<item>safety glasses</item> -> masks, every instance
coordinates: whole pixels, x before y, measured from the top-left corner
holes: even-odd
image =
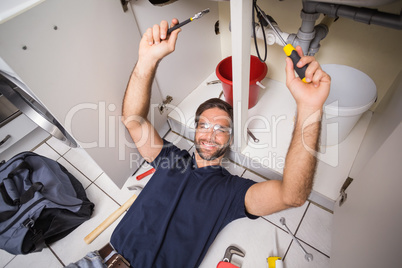
[[[213,132],[218,135],[229,135],[232,133],[232,129],[229,127],[225,127],[218,124],[213,125],[213,124],[206,122],[200,122],[196,124],[196,128],[198,132],[204,133],[209,132],[212,127]]]

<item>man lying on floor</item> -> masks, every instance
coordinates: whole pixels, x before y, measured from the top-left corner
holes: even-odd
[[[289,208],[303,205],[311,192],[316,165],[316,158],[313,151],[317,151],[323,105],[329,93],[330,78],[320,67],[313,57],[302,56],[301,47],[296,48],[302,60],[297,64],[299,68],[308,64],[305,83],[295,76],[292,61],[286,58],[286,84],[297,103],[297,115],[293,135],[286,158],[282,181],[272,180],[258,183],[231,174],[219,165],[233,138],[233,111],[230,105],[219,99],[208,100],[199,106],[195,119],[196,127],[195,140],[196,151],[193,156],[161,138],[147,118],[150,105],[151,87],[158,64],[164,57],[173,52],[180,28],[167,35],[168,23],[163,20],[160,24],[148,29],[141,39],[139,50],[139,58],[130,78],[123,101],[123,120],[142,157],[155,168],[156,172],[114,231],[109,244],[101,250],[89,253],[87,257],[67,267],[104,267],[110,264],[122,263],[123,267],[171,267],[198,267],[218,233],[229,223],[244,216],[253,219]],[[171,27],[179,22],[173,18]]]

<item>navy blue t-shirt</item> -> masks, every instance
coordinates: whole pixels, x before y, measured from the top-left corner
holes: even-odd
[[[172,144],[164,140],[164,147],[158,156],[151,164],[156,170],[153,176],[114,231],[111,238],[111,243],[115,249],[129,261],[133,267],[139,267],[143,268],[154,267],[168,268],[173,267],[198,267],[202,261],[208,249],[217,235],[227,224],[236,219],[247,216],[251,218],[257,218],[246,213],[244,201],[247,189],[256,182],[231,174],[221,166],[212,166],[197,168],[192,156],[185,150],[181,150]]]

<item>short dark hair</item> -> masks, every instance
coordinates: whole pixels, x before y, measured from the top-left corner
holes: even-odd
[[[233,110],[232,106],[225,101],[218,98],[211,98],[200,105],[197,110],[195,116],[195,124],[197,125],[201,115],[204,111],[213,108],[218,108],[224,111],[228,114],[231,121],[230,123],[232,127],[233,121]]]

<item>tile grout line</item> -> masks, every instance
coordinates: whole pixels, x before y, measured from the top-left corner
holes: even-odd
[[[120,207],[121,206],[123,205],[121,204],[111,196],[103,189],[101,189],[103,188],[99,186],[96,182],[97,179],[105,173],[101,173],[87,188],[89,188],[89,186],[93,184],[94,185],[99,189],[108,197]]]
[[[59,156],[56,161],[62,157],[62,154],[60,153],[46,142],[47,141],[42,141],[42,142],[30,150],[30,152],[34,152],[36,150],[41,146],[45,144],[46,145]],[[45,157],[50,158],[46,156],[45,156]],[[41,155],[43,156],[45,155]]]
[[[97,184],[96,181],[97,180],[104,174],[106,173],[103,172],[89,185],[88,186],[85,190],[91,185],[93,184],[97,187],[118,205],[121,206],[124,204],[121,204],[111,196],[104,190],[103,191],[102,187]],[[138,170],[146,163],[145,159],[144,161],[139,167],[133,174],[132,176],[138,172]]]
[[[32,152],[44,144],[47,144],[48,146],[47,141],[52,137],[51,135],[45,139],[35,146],[30,150]],[[50,145],[49,146],[53,149]]]
[[[298,231],[302,223],[309,208],[311,204],[310,200],[309,202],[306,209],[305,210],[299,223],[295,231],[294,236],[296,237]]]
[[[286,231],[274,223],[267,219],[263,217],[261,217],[261,218],[274,226],[274,228],[277,228],[285,232],[286,233],[287,233]],[[292,239],[288,246],[282,259],[285,260],[285,258],[293,242],[293,239]]]
[[[66,158],[64,156],[73,148],[70,148],[63,154],[60,153],[49,144],[48,144],[45,142],[50,139],[47,139],[46,141],[41,144],[45,143],[57,153],[61,156],[59,159],[62,158],[73,167],[81,174],[90,181],[89,185],[84,189],[86,190],[93,184],[109,197],[110,199],[118,205],[121,206],[121,204],[111,196],[96,183],[96,179],[97,181],[104,173],[105,172],[100,173],[94,180],[92,180],[86,175],[77,167]],[[146,161],[144,159],[143,161],[139,167],[134,171],[132,175],[133,175],[143,166]]]
[[[310,201],[306,209],[303,214],[302,218],[299,223],[294,234],[294,235],[298,241],[302,242],[306,245],[307,245],[313,249],[320,253],[328,258],[331,258],[327,254],[323,252],[314,246],[301,239],[296,235],[300,227],[302,222],[304,219],[308,209],[310,207],[311,203]],[[292,240],[286,253],[284,257],[284,260],[288,252],[289,251],[294,239],[292,237]],[[287,231],[284,232],[288,233],[290,235]],[[297,246],[299,246],[298,244]]]
[[[165,138],[170,132],[175,134],[185,139],[186,140],[192,142],[190,143],[194,143],[194,141],[189,139],[189,138],[186,137],[172,130],[169,130],[163,138]]]
[[[283,259],[285,262],[285,260],[290,249],[293,243],[293,239],[292,238],[291,242],[290,242],[288,247],[284,255]]]
[[[298,240],[302,242],[306,245],[307,245],[321,254],[328,258],[330,258],[330,256],[329,256],[325,253],[315,247],[311,245],[305,241],[299,238],[297,238]],[[275,228],[277,228],[283,231],[289,235],[291,235],[285,230],[276,224],[267,219],[263,217],[260,217],[269,223],[275,226]],[[288,247],[283,257],[283,259],[284,261],[295,239],[291,238],[291,242],[290,242]]]
[[[307,211],[313,203],[314,206],[316,204],[310,201],[306,209],[298,226],[294,234],[297,239],[307,245],[324,255],[329,258],[331,257],[329,256],[314,246],[301,239],[296,236],[298,235],[296,235],[301,225],[303,220],[304,220],[306,213],[307,215]],[[328,210],[324,209],[325,211],[329,212]],[[320,207],[318,208],[322,208],[322,209],[324,208]]]
[[[300,226],[302,221],[303,221],[305,215],[311,203],[309,201],[309,203],[303,214],[303,215],[298,225],[294,234],[295,237],[300,241],[301,241],[306,244],[313,248],[321,253],[323,253],[322,252],[313,247],[309,244],[302,240],[296,237],[297,230],[298,230]],[[290,235],[289,232],[276,224],[267,219],[263,218],[265,220],[272,224],[289,235]],[[283,257],[283,259],[284,261],[294,241],[293,236],[291,240],[291,241]],[[323,255],[327,256],[326,254]]]
[[[334,211],[331,210],[315,202],[310,200],[310,202],[318,207],[323,210],[329,213],[334,214]]]
[[[328,258],[330,258],[330,256],[329,256],[325,253],[313,246],[303,240],[298,238],[298,241],[303,242],[303,243],[316,251],[321,254]],[[291,245],[293,242],[293,237],[292,240]],[[298,244],[297,247],[299,247]],[[290,245],[289,248],[290,250]]]
[[[301,218],[301,219],[296,228],[294,235],[297,238],[295,239],[299,239],[299,241],[301,241],[296,235],[298,230],[301,225],[302,221],[303,221],[309,207],[310,207],[311,203],[312,202],[309,202]],[[292,236],[292,240],[290,244],[284,257],[284,260],[286,256],[290,249],[292,244],[293,244],[294,240]],[[297,246],[299,246],[298,244]]]
[[[32,152],[37,149],[44,144],[46,144],[47,145],[61,157],[62,157],[69,152],[72,148],[70,146],[65,153],[62,153],[60,152],[50,144],[47,142],[53,137],[51,136],[50,136],[44,140],[37,145],[29,151],[33,151]]]
[[[5,268],[18,256],[16,255],[14,255],[11,260],[10,260],[2,267]]]
[[[63,156],[61,156],[58,160],[61,158],[62,158],[68,163],[81,174],[91,182],[90,184],[91,184],[103,174],[105,172],[103,172],[94,179],[93,181],[85,174],[77,167],[66,158]]]
[[[64,268],[66,266],[63,262],[58,256],[54,250],[52,249],[50,245],[46,245],[48,248],[56,258],[61,264]]]

